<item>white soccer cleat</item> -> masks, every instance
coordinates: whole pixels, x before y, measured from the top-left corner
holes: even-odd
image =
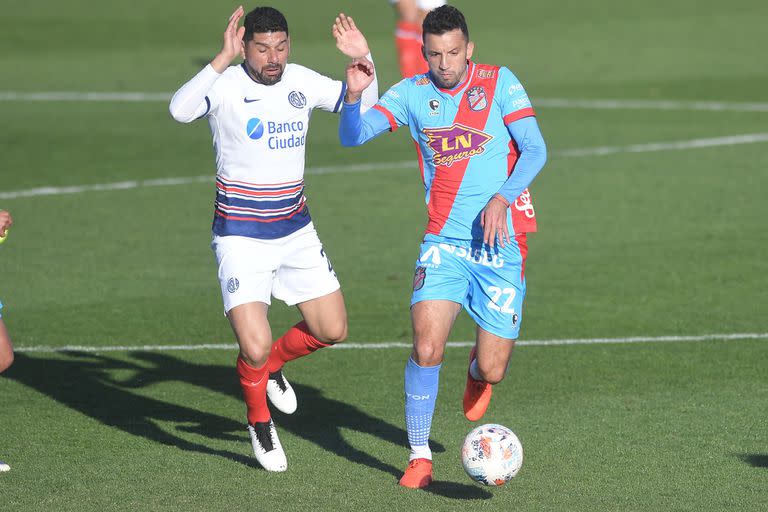
[[[6,472],[11,470],[10,466],[6,463],[2,461],[0,461],[0,472]]]
[[[287,461],[285,453],[280,443],[273,421],[270,418],[269,422],[257,423],[254,425],[248,425],[247,429],[250,434],[255,457],[262,467],[267,471],[280,472],[286,471],[287,467]]]
[[[269,378],[267,384],[267,395],[271,403],[280,411],[285,414],[291,414],[295,412],[297,408],[297,397],[292,387],[285,378],[281,370],[269,374]]]

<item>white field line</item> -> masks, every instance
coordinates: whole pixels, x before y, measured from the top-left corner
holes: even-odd
[[[768,103],[750,102],[697,101],[655,100],[640,100],[574,99],[540,98],[534,100],[535,106],[547,108],[623,110],[627,109],[660,110],[712,111],[761,112],[768,112]]]
[[[637,144],[622,146],[607,146],[579,149],[570,149],[556,152],[551,156],[569,158],[576,157],[599,156],[626,153],[641,153],[706,148],[768,142],[768,132],[741,135],[694,139],[680,141]],[[0,192],[0,199],[14,199],[39,196],[73,194],[94,191],[122,190],[152,187],[181,185],[213,181],[213,174],[186,177],[124,181],[111,183],[57,187],[50,186],[14,191]],[[308,167],[304,170],[306,174],[355,173],[394,169],[416,168],[415,161],[396,161],[394,162],[379,162],[330,166]]]
[[[552,108],[585,109],[607,109],[620,110],[629,109],[662,110],[717,111],[760,112],[768,112],[768,103],[754,102],[656,100],[566,99],[562,98],[535,98],[535,105],[539,107]],[[67,91],[35,92],[11,91],[0,91],[0,101],[15,102],[168,102],[173,94],[161,92],[89,92]]]
[[[516,346],[554,346],[577,345],[655,343],[686,342],[700,342],[714,340],[734,341],[739,340],[768,339],[768,333],[732,333],[683,336],[661,336],[653,337],[647,336],[607,338],[558,339],[517,341]],[[231,343],[224,344],[170,345],[106,346],[87,346],[75,345],[58,347],[48,346],[39,346],[15,347],[15,351],[21,353],[93,352],[174,351],[219,350],[237,350],[237,344]],[[334,350],[406,349],[412,347],[411,343],[405,342],[343,343],[335,346]],[[447,342],[448,348],[472,347],[475,341]]]

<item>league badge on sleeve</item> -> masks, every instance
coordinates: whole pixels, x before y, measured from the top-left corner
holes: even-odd
[[[484,87],[480,86],[476,86],[471,88],[467,91],[467,99],[470,109],[474,111],[481,111],[486,108],[488,104],[487,99],[486,93]]]

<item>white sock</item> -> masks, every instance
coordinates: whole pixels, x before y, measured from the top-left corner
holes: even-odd
[[[482,377],[480,375],[477,360],[477,358],[474,358],[469,367],[469,372],[472,378],[479,381],[483,381]]]
[[[420,458],[424,458],[432,461],[432,453],[428,445],[424,445],[422,446],[411,446],[411,452],[409,457],[409,461]]]

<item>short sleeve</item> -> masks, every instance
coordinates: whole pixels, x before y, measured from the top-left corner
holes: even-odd
[[[501,67],[500,72],[496,95],[499,100],[502,113],[505,124],[509,124],[525,117],[536,116],[530,100],[523,86],[514,74],[507,67]]]
[[[335,80],[305,68],[303,70],[306,74],[306,82],[308,86],[305,90],[307,91],[309,105],[313,108],[319,108],[326,111],[335,113],[339,112],[342,106],[346,90],[346,84],[340,80]]]
[[[408,125],[408,112],[407,103],[408,79],[405,79],[390,88],[379,100],[373,108],[384,114],[387,118],[389,122],[391,131],[395,131],[400,126]]]

